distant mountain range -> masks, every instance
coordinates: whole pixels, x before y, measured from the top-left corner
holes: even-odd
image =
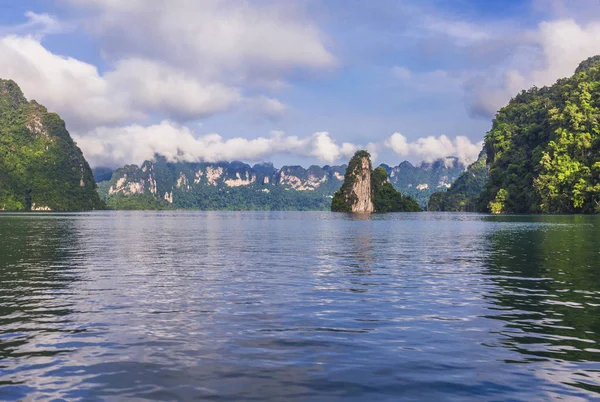
[[[154,209],[173,208],[243,210],[329,210],[333,194],[342,186],[346,166],[311,166],[307,169],[300,166],[284,166],[277,170],[270,162],[252,166],[238,161],[213,163],[169,162],[163,157],[158,156],[139,165],[128,165],[113,172],[107,168],[94,168],[94,174],[98,184],[100,195],[111,209]],[[395,167],[383,165],[393,186],[404,194],[412,196],[424,207],[432,193],[448,188],[466,167],[455,158],[448,158],[430,163],[422,163],[415,166],[406,161]]]

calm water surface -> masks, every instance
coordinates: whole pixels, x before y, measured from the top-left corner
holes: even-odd
[[[469,214],[397,214],[365,216],[303,212],[103,212],[84,214],[0,215],[0,400],[40,399],[137,400],[398,400],[600,400],[600,216],[492,216]]]

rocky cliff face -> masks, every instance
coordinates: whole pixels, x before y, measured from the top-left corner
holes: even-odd
[[[362,150],[355,153],[349,163],[342,186],[334,195],[331,204],[331,211],[336,212],[369,213],[374,212],[416,212],[422,210],[413,198],[405,196],[394,188],[390,182],[385,168],[381,166],[373,171],[371,166],[370,155],[367,151]]]
[[[369,157],[362,156],[360,159],[360,163],[351,174],[353,174],[355,178],[351,190],[351,196],[354,200],[351,207],[352,212],[374,212],[374,206],[372,201],[371,186],[371,163]]]
[[[155,200],[149,205],[144,201],[144,207],[154,207],[158,201],[168,207],[207,209],[327,209],[333,194],[341,185],[346,166],[312,166],[307,169],[300,166],[287,166],[277,169],[267,163],[251,166],[241,162],[198,163],[184,162],[168,162],[165,158],[157,156],[154,160],[146,161],[139,167],[135,165],[128,165],[115,171],[111,179],[99,184],[99,191],[102,197],[111,204],[116,200],[151,198]]]
[[[0,210],[27,211],[71,211],[99,209],[104,207],[98,196],[92,172],[82,153],[70,137],[64,123],[57,114],[48,112],[46,108],[34,101],[28,102],[15,81],[0,79]]]
[[[200,163],[188,162],[169,162],[159,156],[152,160],[146,161],[140,166],[128,165],[115,171],[107,168],[95,168],[101,197],[108,201],[116,199],[126,202],[128,198],[146,197],[150,203],[138,204],[139,208],[154,208],[160,204],[177,208],[244,209],[329,209],[332,197],[344,181],[346,166],[312,166],[307,169],[300,166],[284,166],[277,170],[271,163],[263,163],[252,166],[241,162]],[[395,167],[381,165],[387,172],[387,181],[404,194],[413,197],[423,206],[432,192],[447,187],[459,174],[464,167],[454,158],[444,158],[431,163],[422,163],[416,167],[405,161]],[[355,189],[360,193],[365,189]]]
[[[364,151],[359,151],[351,158],[344,177],[344,182],[339,190],[333,195],[331,210],[335,212],[353,212],[357,213],[366,212],[374,212],[375,209],[373,204],[371,186],[371,173],[372,169],[369,152]]]

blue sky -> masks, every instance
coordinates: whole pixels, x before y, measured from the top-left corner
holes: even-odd
[[[523,88],[553,84],[557,79],[571,74],[581,60],[600,53],[600,8],[597,0],[416,1],[300,0],[278,1],[189,0],[133,0],[126,2],[110,0],[0,1],[0,77],[15,79],[29,99],[36,99],[61,115],[92,165],[138,164],[156,152],[181,160],[242,160],[248,162],[272,161],[276,164],[342,164],[358,148],[368,148],[378,161],[396,165],[403,160],[419,161],[454,155],[469,163],[476,156],[496,110]]]

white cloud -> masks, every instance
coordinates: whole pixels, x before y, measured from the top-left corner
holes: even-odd
[[[69,24],[60,21],[52,15],[45,13],[39,14],[32,11],[27,11],[24,15],[27,21],[19,25],[5,26],[0,26],[0,36],[5,36],[10,34],[31,35],[39,38],[45,35],[61,33],[71,30],[73,27]]]
[[[483,142],[472,143],[466,136],[457,136],[453,140],[445,135],[442,135],[437,137],[431,136],[419,138],[413,141],[409,141],[405,136],[399,133],[393,133],[385,142],[385,146],[389,148],[398,155],[404,157],[409,155],[418,157],[427,162],[431,162],[437,159],[453,156],[457,157],[462,163],[467,164],[471,163],[477,159],[477,157],[483,146]]]
[[[54,54],[49,51],[34,37],[7,36],[0,39],[0,77],[13,79],[20,85],[27,98],[34,99],[60,114],[67,123],[67,127],[75,131],[84,132],[97,127],[141,120],[151,114],[182,121],[192,120],[209,116],[243,105],[250,105],[252,112],[259,115],[276,116],[285,112],[286,106],[277,99],[260,95],[253,97],[243,96],[242,89],[217,82],[205,82],[184,71],[160,62],[133,58],[120,60],[111,71],[101,74],[95,66],[75,59]]]
[[[44,35],[61,32],[68,25],[47,14],[25,13],[28,21],[21,25],[5,28],[12,34],[0,37],[0,77],[13,79],[21,86],[27,98],[33,98],[60,114],[74,131],[85,132],[97,127],[142,122],[147,118],[164,118],[181,122],[200,119],[240,107],[255,115],[275,117],[284,114],[288,107],[278,99],[266,93],[286,87],[286,75],[304,69],[328,69],[336,64],[335,58],[325,47],[323,35],[299,9],[281,4],[260,3],[256,4],[228,0],[156,1],[70,0],[83,13],[77,21],[97,38],[109,66],[107,71],[101,72],[94,65],[50,52],[40,43]]]
[[[133,109],[148,112],[161,113],[171,118],[183,120],[189,120],[208,116],[231,108],[243,99],[239,89],[227,86],[220,83],[202,82],[192,75],[163,63],[148,60],[131,58],[119,61],[115,66],[115,70],[108,73],[104,76],[116,98],[126,99],[127,104]]]
[[[282,115],[287,111],[288,107],[277,99],[262,95],[257,97],[248,99],[246,101],[246,105],[248,109],[251,113],[256,113],[270,117],[274,118],[278,117]]]
[[[349,143],[336,144],[326,132],[318,132],[306,137],[287,136],[282,132],[272,132],[270,136],[251,139],[237,137],[225,139],[216,133],[198,136],[187,127],[168,121],[164,121],[159,124],[149,126],[135,125],[115,128],[101,127],[83,136],[74,136],[92,166],[103,165],[117,166],[129,163],[140,163],[144,160],[150,159],[157,153],[165,156],[168,160],[189,161],[207,161],[211,162],[239,160],[248,161],[260,161],[276,154],[288,153],[303,156],[313,157],[324,163],[330,163],[349,158],[359,147]]]
[[[101,77],[96,67],[72,58],[55,55],[44,48],[37,38],[30,37],[7,36],[0,39],[0,77],[15,80],[28,98],[35,99],[49,108],[49,110],[59,112],[62,118],[67,121],[68,127],[72,125],[78,127],[92,127],[102,124],[108,124],[117,123],[136,116],[135,112],[119,99],[111,96],[109,85],[105,79]]]
[[[496,111],[522,90],[535,86],[541,87],[554,84],[559,78],[571,76],[580,62],[591,56],[600,54],[600,22],[595,22],[580,24],[571,19],[566,19],[541,22],[535,31],[523,33],[519,33],[523,39],[512,48],[512,57],[507,63],[491,67],[486,71],[482,71],[472,74],[472,78],[465,84],[471,109],[474,113],[489,117],[494,115]]]
[[[166,60],[171,64],[202,76],[243,83],[279,80],[284,72],[298,68],[321,69],[335,66],[336,60],[326,47],[324,35],[304,14],[302,10],[290,3],[254,3],[230,0],[149,1],[135,0],[126,1],[103,0],[68,0],[72,4],[87,13],[86,25],[89,31],[100,40],[105,53],[112,59],[118,59],[124,56]]]
[[[250,139],[238,137],[226,139],[215,133],[198,135],[189,128],[170,121],[164,121],[159,124],[144,126],[136,124],[123,127],[102,127],[75,138],[87,158],[93,166],[105,165],[112,166],[134,163],[138,164],[159,154],[172,161],[204,161],[211,162],[240,160],[248,162],[262,161],[279,154],[287,154],[315,158],[321,163],[345,163],[359,149],[366,149],[371,153],[373,162],[377,160],[378,152],[389,148],[401,157],[416,157],[426,161],[455,156],[462,162],[467,164],[475,160],[482,147],[482,142],[472,143],[465,137],[459,136],[452,140],[446,136],[420,138],[409,142],[403,134],[395,133],[385,142],[372,142],[362,145],[346,142],[338,143],[326,132],[317,132],[304,137],[290,136],[280,131],[272,131],[269,136]]]

